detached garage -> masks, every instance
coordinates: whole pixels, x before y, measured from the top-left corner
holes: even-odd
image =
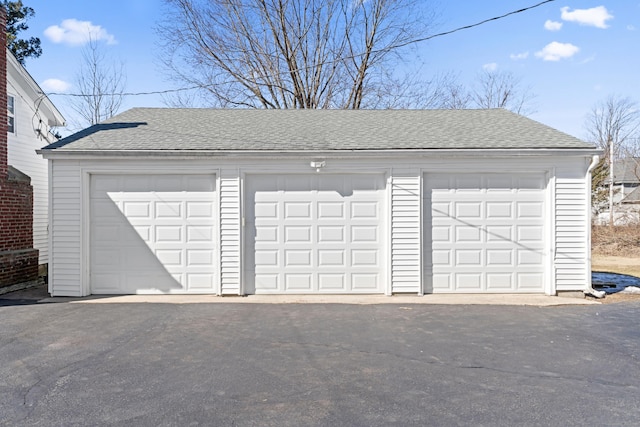
[[[549,294],[590,289],[590,170],[597,158],[594,146],[506,110],[273,110],[155,109],[140,108],[131,110],[39,150],[50,162],[50,235],[49,292],[55,296],[80,296],[92,294],[181,293],[229,295],[262,294],[530,293]]]

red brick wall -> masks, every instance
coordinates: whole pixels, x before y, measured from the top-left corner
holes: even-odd
[[[22,249],[33,248],[33,194],[31,185],[27,182],[12,181],[5,179],[0,182],[0,252]]]
[[[5,115],[1,121],[0,119],[0,180],[6,179],[7,175],[8,154],[7,121],[8,120]],[[0,111],[4,111],[6,115],[7,97],[7,60],[6,56],[3,52],[0,56]],[[4,7],[0,7],[0,28],[4,29],[6,26],[6,11]],[[0,32],[0,47],[6,46],[6,33],[4,30]]]
[[[26,249],[24,250],[10,251],[0,252],[0,288],[4,287],[37,280],[38,276],[38,251],[35,249]]]

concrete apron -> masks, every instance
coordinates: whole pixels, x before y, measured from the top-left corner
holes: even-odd
[[[61,302],[99,304],[112,303],[152,303],[175,304],[213,303],[250,304],[351,304],[362,305],[385,304],[433,304],[456,305],[500,305],[533,306],[592,305],[601,303],[596,301],[584,299],[542,295],[494,294],[430,294],[425,296],[409,295],[396,295],[392,296],[378,295],[252,295],[243,297],[237,296],[191,295],[133,295],[111,296],[92,296],[79,298],[63,297],[55,297],[43,299],[39,302]]]

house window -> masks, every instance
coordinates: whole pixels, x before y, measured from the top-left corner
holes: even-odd
[[[15,98],[12,96],[8,95],[7,98],[8,105],[7,105],[8,127],[8,132],[11,133],[15,133]]]

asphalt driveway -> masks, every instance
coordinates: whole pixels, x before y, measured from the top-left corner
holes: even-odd
[[[640,302],[596,306],[546,307],[489,306],[290,304],[103,304],[37,303],[27,297],[10,299],[0,295],[0,425],[177,425],[253,426],[522,425],[637,425],[640,415]]]

